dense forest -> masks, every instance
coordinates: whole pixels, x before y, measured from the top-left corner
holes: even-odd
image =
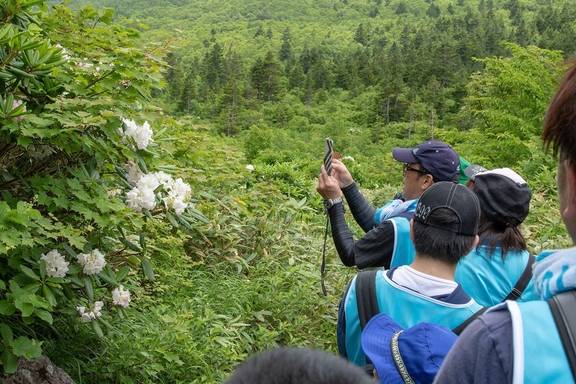
[[[160,95],[173,112],[211,121],[219,132],[229,136],[258,137],[247,153],[249,162],[260,156],[264,163],[283,162],[298,147],[311,143],[310,134],[319,130],[334,137],[341,152],[365,153],[364,148],[389,147],[391,138],[412,140],[443,135],[442,130],[466,131],[493,139],[507,137],[490,144],[477,160],[492,164],[506,152],[511,154],[506,160],[512,167],[529,154],[525,133],[537,133],[551,86],[556,80],[556,73],[550,66],[575,52],[576,27],[572,24],[576,12],[572,2],[478,1],[377,1],[263,2],[136,2],[100,1],[97,5],[111,7],[124,23],[144,29],[147,37],[170,48],[165,60],[169,66],[165,74],[166,86]],[[495,57],[515,57],[525,62],[508,65],[527,67],[507,77],[503,69],[495,68],[492,79],[480,78],[475,73],[485,68],[501,65]],[[509,92],[519,81],[534,97],[516,96]],[[538,75],[540,84],[525,84],[520,76]],[[494,97],[518,106],[503,108]],[[537,117],[525,116],[537,110]],[[500,152],[497,156],[486,152]]]
[[[394,146],[409,146],[431,137],[447,141],[469,160],[487,167],[512,167],[527,179],[534,192],[530,214],[523,228],[532,252],[568,244],[555,197],[555,160],[539,141],[543,117],[566,61],[576,53],[576,1],[494,0],[225,0],[72,0],[68,1],[0,0],[4,25],[0,27],[0,237],[0,364],[4,373],[14,372],[19,357],[48,356],[79,383],[220,383],[238,363],[251,354],[276,345],[298,345],[336,351],[335,315],[342,290],[354,271],[342,266],[329,240],[328,254],[327,297],[320,290],[319,269],[325,221],[321,200],[314,188],[321,161],[324,137],[330,137],[367,197],[377,205],[386,201],[401,187],[402,171],[389,154]],[[137,178],[155,174],[157,195],[148,193]],[[97,269],[85,269],[87,256],[101,261]],[[58,262],[56,269],[47,269],[49,256]]]

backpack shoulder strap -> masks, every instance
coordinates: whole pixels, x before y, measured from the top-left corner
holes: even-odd
[[[563,346],[565,352],[571,368],[572,376],[576,379],[576,290],[572,290],[553,296],[548,302],[561,339]]]
[[[484,313],[488,308],[489,307],[482,307],[481,309],[476,312],[458,326],[452,329],[452,330],[456,335],[460,335],[468,325]]]
[[[532,277],[532,267],[535,261],[535,257],[530,253],[528,261],[524,270],[522,274],[510,292],[502,301],[503,302],[510,300],[515,300],[519,299],[527,286]]]
[[[376,275],[378,270],[368,270],[359,272],[356,278],[355,286],[356,292],[356,297],[358,312],[361,328],[362,330],[370,319],[379,313],[378,304],[376,294]]]

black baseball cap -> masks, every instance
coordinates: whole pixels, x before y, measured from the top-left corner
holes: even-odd
[[[480,217],[480,206],[478,198],[476,194],[464,186],[451,182],[439,182],[434,184],[423,193],[418,202],[414,216],[414,220],[422,224],[434,227],[461,235],[474,236],[478,234],[478,229]],[[439,209],[445,209],[451,211],[452,215],[447,219],[443,214],[441,218],[437,213]]]
[[[532,194],[530,189],[525,180],[513,170],[509,168],[501,168],[478,173],[474,177],[474,185],[473,190],[479,199],[481,208],[484,215],[489,221],[498,223],[509,227],[516,226],[522,223],[529,213],[529,207]]]
[[[419,163],[426,171],[432,175],[435,181],[454,181],[460,170],[460,162],[459,155],[447,144],[441,141],[427,141],[413,148],[394,148],[392,155],[395,160],[405,163]]]

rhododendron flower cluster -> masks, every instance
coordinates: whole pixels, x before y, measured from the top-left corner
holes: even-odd
[[[58,251],[54,249],[46,254],[41,255],[41,260],[45,261],[46,269],[46,274],[50,277],[65,277],[69,269],[69,263],[65,259]]]
[[[172,209],[178,214],[182,214],[188,205],[187,201],[191,193],[191,187],[180,178],[174,179],[169,174],[160,171],[155,173],[143,174],[137,182],[135,187],[126,194],[126,202],[129,207],[141,213],[142,209],[152,210],[156,207],[157,201],[161,200],[167,208]],[[162,185],[162,190],[159,194],[159,199],[157,199],[156,190]]]
[[[138,149],[146,149],[149,144],[152,140],[153,131],[147,121],[141,126],[137,125],[133,120],[127,119],[122,119],[124,130],[120,129],[122,136],[126,138],[132,138],[134,141]]]
[[[83,272],[87,275],[94,275],[100,273],[103,269],[106,264],[104,256],[98,249],[93,249],[90,253],[86,254],[82,253],[77,255],[77,260],[79,264],[83,266]]]
[[[127,290],[121,285],[117,288],[115,288],[112,292],[113,304],[116,305],[120,306],[125,308],[128,307],[131,300],[130,292]]]
[[[76,307],[77,310],[80,315],[82,320],[86,322],[88,322],[94,320],[98,318],[102,315],[101,311],[103,307],[103,302],[101,301],[97,301],[88,309],[84,306],[80,306]]]

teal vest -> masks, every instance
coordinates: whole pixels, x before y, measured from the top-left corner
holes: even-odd
[[[385,313],[395,320],[402,328],[407,328],[422,322],[429,322],[452,329],[459,325],[481,308],[472,298],[467,304],[455,304],[439,301],[398,285],[388,278],[385,270],[379,270],[376,276],[376,295],[380,313]],[[344,302],[345,318],[345,347],[348,360],[357,365],[362,366],[366,365],[365,356],[361,347],[361,329],[359,320],[355,286],[356,278],[354,278],[351,283]]]
[[[415,257],[415,250],[414,245],[410,237],[410,221],[404,217],[394,217],[387,220],[392,223],[394,227],[394,249],[390,265],[390,270],[399,266],[411,264]]]
[[[561,340],[547,302],[543,301],[520,302],[506,301],[512,319],[514,360],[513,365],[513,384],[532,383],[536,384],[545,383],[558,383],[567,384],[574,383],[569,363],[565,354]]]
[[[480,246],[460,260],[455,273],[455,279],[463,288],[467,294],[474,298],[477,302],[483,306],[492,306],[501,302],[511,291],[524,271],[529,259],[529,253],[526,251],[509,251],[503,260],[500,248],[495,249],[491,256],[488,252],[488,247],[484,246]],[[539,298],[534,288],[532,279],[525,289],[519,300],[523,301],[538,300]]]

